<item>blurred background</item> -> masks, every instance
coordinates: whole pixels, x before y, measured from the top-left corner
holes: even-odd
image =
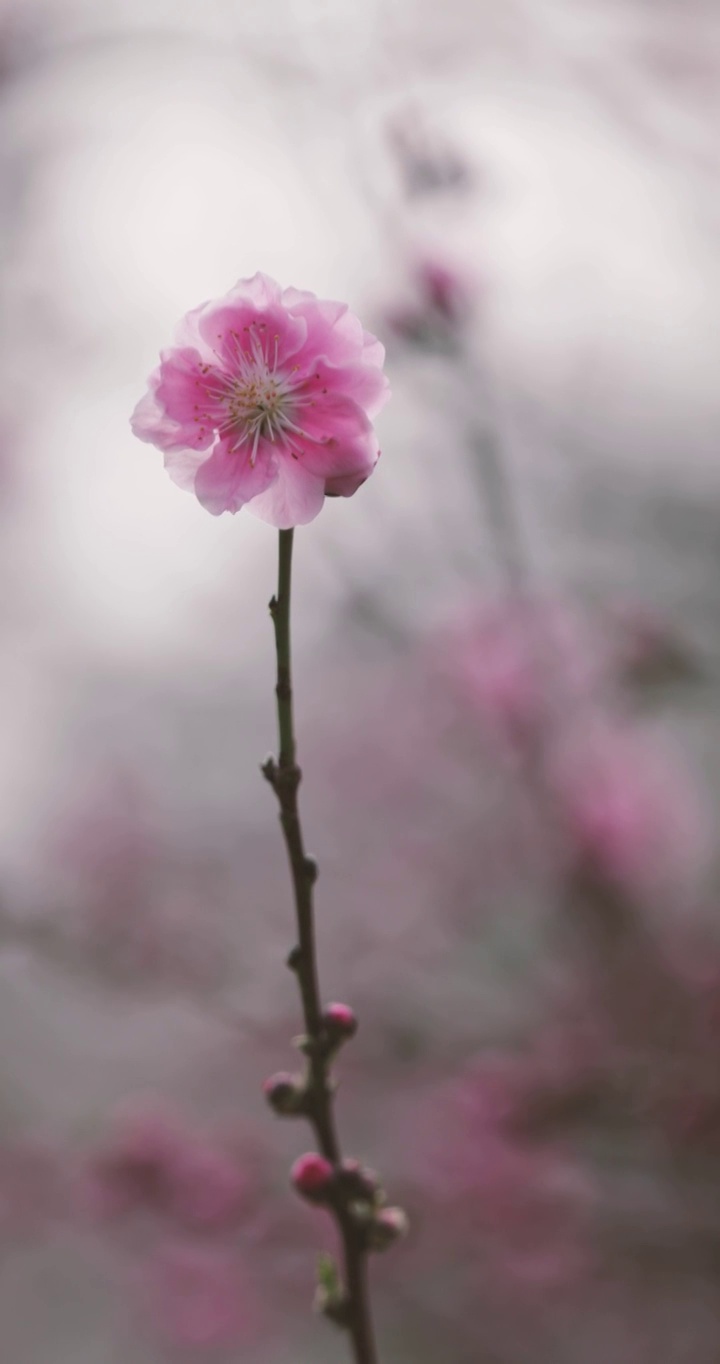
[[[372,1267],[382,1364],[476,1364],[715,1363],[720,1355],[720,943],[718,899],[720,473],[718,423],[720,13],[712,0],[272,0],[0,0],[2,649],[0,748],[0,1285],[2,1358],[17,1364],[149,1364],[187,1358],[318,1364],[345,1358],[346,1341],[311,1313],[317,1249],[332,1245],[332,1228],[289,1192],[286,1169],[310,1137],[267,1112],[260,1088],[267,1073],[292,1066],[300,1009],[284,959],[292,940],[290,889],[273,799],[257,768],[274,743],[272,633],[265,606],[274,586],[276,534],[250,515],[211,517],[166,478],[159,453],[133,439],[128,418],[179,316],[257,270],[351,306],[386,345],[393,400],[378,422],[384,459],[353,501],[334,500],[296,537],[295,672],[306,836],[321,865],[318,912],[323,990],[356,1008],[361,1032],[340,1061],[339,1115],[346,1152],[371,1161],[412,1220],[409,1239]]]

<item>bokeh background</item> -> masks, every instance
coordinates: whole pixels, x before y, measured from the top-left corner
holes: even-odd
[[[409,1239],[373,1267],[382,1364],[594,1364],[603,1360],[714,1363],[720,1354],[720,956],[717,855],[720,484],[718,417],[720,11],[711,0],[271,0],[1,0],[0,45],[2,719],[0,729],[0,1355],[12,1364],[154,1364],[179,1357],[288,1364],[344,1359],[345,1341],[310,1312],[317,1248],[332,1244],[331,1229],[288,1191],[286,1168],[310,1138],[266,1111],[260,1087],[268,1072],[292,1066],[299,1007],[283,960],[292,940],[289,886],[273,801],[257,767],[274,742],[272,633],[265,606],[274,584],[275,533],[248,515],[214,519],[166,479],[159,454],[132,438],[128,418],[179,315],[257,270],[351,305],[386,345],[393,400],[380,419],[383,460],[353,501],[333,500],[296,538],[296,680],[306,834],[321,864],[318,909],[324,991],[355,1006],[361,1032],[341,1060],[340,1119],[347,1152],[371,1160],[412,1218]],[[107,1191],[134,1140],[165,1141],[184,1154],[170,1206],[153,1204],[144,1186],[120,1209]]]

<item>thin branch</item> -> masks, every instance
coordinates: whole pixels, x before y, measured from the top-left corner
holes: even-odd
[[[323,1156],[338,1170],[342,1157],[334,1116],[333,1089],[329,1072],[330,1054],[326,1040],[318,977],[312,888],[317,878],[317,865],[306,852],[298,805],[298,790],[302,775],[297,762],[293,712],[290,620],[293,529],[279,531],[279,564],[277,596],[269,603],[275,634],[277,665],[276,693],[279,742],[279,761],[269,759],[262,768],[277,797],[293,887],[298,940],[287,961],[298,978],[307,1037],[308,1079],[305,1110]],[[356,1364],[378,1364],[370,1311],[367,1271],[367,1251],[360,1228],[355,1224],[348,1206],[339,1201],[333,1209],[343,1248],[348,1331]]]

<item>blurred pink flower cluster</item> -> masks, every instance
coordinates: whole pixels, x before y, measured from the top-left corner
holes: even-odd
[[[682,761],[667,746],[644,733],[641,727],[600,713],[571,728],[559,744],[552,768],[552,788],[574,856],[595,876],[631,896],[656,895],[666,900],[674,895],[684,901],[705,867],[708,843],[705,817],[701,802]]]
[[[481,1062],[433,1092],[423,1120],[419,1178],[421,1196],[427,1200],[425,1220],[443,1240],[445,1252],[464,1256],[470,1285],[492,1282],[506,1290],[512,1283],[529,1288],[571,1287],[590,1271],[591,1252],[590,1217],[597,1194],[589,1175],[582,1170],[569,1145],[521,1132],[519,1122],[526,1097],[511,1060],[503,1065]],[[529,1091],[533,1082],[529,1074],[523,1080]]]
[[[550,1357],[568,1315],[608,1311],[603,1295],[613,1289],[620,1314],[635,1300],[623,1264],[642,1260],[645,1237],[672,1263],[688,1244],[712,1278],[704,1247],[720,1228],[705,1190],[716,1176],[720,1154],[720,1093],[715,1062],[720,1014],[720,946],[694,928],[707,866],[706,811],[673,741],[635,700],[634,615],[586,610],[539,596],[476,603],[390,668],[342,679],[337,692],[356,701],[364,723],[332,730],[324,713],[307,742],[314,772],[324,766],[328,787],[316,810],[348,878],[331,886],[336,907],[323,941],[330,978],[352,996],[363,1025],[341,1068],[352,1076],[342,1093],[366,1151],[411,1214],[408,1240],[377,1276],[377,1299],[402,1302],[409,1322],[422,1321],[430,1354],[449,1340],[462,1362],[510,1339],[519,1358],[547,1331],[539,1357]],[[288,1167],[301,1148],[272,1153],[276,1132],[208,1133],[155,1103],[121,1109],[87,1167],[82,1197],[105,1244],[115,1246],[139,1308],[166,1345],[197,1351],[243,1349],[249,1357],[271,1357],[277,1328],[307,1312],[314,1246],[332,1238],[331,1219],[311,1200],[327,1172],[316,1156],[301,1158],[292,1175],[306,1200],[288,1198]],[[120,819],[114,838],[79,836],[102,905],[106,897],[118,919],[134,891],[131,872],[150,862],[156,882],[164,853],[125,833]],[[279,1001],[273,1021],[243,1036],[244,1073],[266,1074],[291,1026]],[[535,935],[503,999],[496,980],[503,942],[530,930]],[[355,1030],[355,1012],[330,1004],[327,1015],[344,1037]],[[665,647],[660,627],[644,637],[643,660]],[[338,811],[338,775],[352,770],[353,783]],[[368,894],[368,846],[375,848]]]
[[[118,1111],[106,1143],[90,1156],[83,1172],[80,1190],[82,1206],[93,1222],[107,1228],[130,1223],[144,1251],[141,1269],[134,1260],[131,1276],[139,1305],[149,1314],[152,1325],[170,1345],[196,1349],[223,1348],[254,1337],[260,1318],[260,1291],[253,1267],[251,1246],[259,1200],[257,1151],[236,1140],[232,1142],[195,1130],[164,1105],[137,1101]]]
[[[666,657],[669,645],[657,621],[639,635],[638,613],[631,610],[593,617],[564,602],[524,594],[497,599],[463,613],[437,642],[440,674],[459,699],[469,722],[474,714],[503,751],[534,762],[545,808],[563,838],[570,863],[579,862],[591,874],[633,897],[653,894],[684,899],[706,870],[709,838],[706,817],[698,791],[675,747],[633,715],[622,692],[626,668]]]
[[[411,262],[410,277],[406,292],[407,296],[390,308],[386,315],[386,324],[390,332],[399,342],[421,347],[452,349],[465,332],[477,305],[480,289],[477,281],[442,257],[425,253],[419,255]]]

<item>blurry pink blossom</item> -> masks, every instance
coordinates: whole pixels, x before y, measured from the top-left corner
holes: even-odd
[[[489,1265],[500,1279],[547,1283],[572,1280],[587,1269],[586,1220],[594,1199],[593,1185],[563,1146],[521,1137],[512,1129],[521,1098],[520,1089],[514,1094],[513,1061],[509,1060],[509,1091],[504,1097],[500,1057],[488,1070],[483,1062],[433,1093],[427,1113],[414,1113],[414,1128],[424,1134],[415,1171],[420,1190],[418,1205],[431,1207],[434,1227],[445,1228],[455,1255],[461,1252],[484,1273]]]
[[[583,865],[603,880],[631,894],[649,892],[661,886],[679,891],[687,886],[702,865],[705,846],[705,824],[699,799],[685,770],[657,745],[649,742],[641,732],[611,721],[597,720],[567,742],[557,759],[555,783],[567,832]]]
[[[198,306],[180,322],[174,345],[161,353],[161,364],[149,380],[149,391],[136,407],[132,420],[134,434],[164,451],[166,468],[176,484],[194,493],[210,513],[236,512],[245,505],[260,518],[283,529],[315,519],[326,495],[351,496],[370,475],[380,455],[371,420],[390,395],[383,371],[384,349],[344,304],[322,301],[312,293],[282,288],[259,272],[253,278],[240,281],[224,298]]]
[[[606,660],[595,636],[568,605],[548,599],[523,597],[486,602],[463,613],[443,636],[442,666],[462,696],[485,717],[486,722],[506,740],[519,741],[535,731],[559,705],[585,698],[605,676]]]
[[[213,890],[207,865],[189,849],[172,844],[153,827],[153,818],[143,786],[121,771],[102,769],[75,804],[71,800],[62,818],[53,822],[48,853],[64,899],[74,908],[63,917],[62,928],[67,944],[87,957],[90,964],[110,979],[138,989],[148,985],[188,991],[203,990],[218,983],[227,969],[220,932],[209,932],[207,912],[200,925],[197,913],[198,901],[206,902]]]
[[[85,1200],[91,1214],[100,1217],[120,1216],[140,1208],[161,1208],[167,1200],[170,1167],[182,1148],[183,1132],[175,1115],[161,1107],[139,1104],[127,1105],[117,1114],[111,1139],[89,1162],[84,1188]]]
[[[97,1216],[114,1217],[138,1210],[152,1211],[177,1224],[193,1230],[220,1231],[231,1228],[246,1214],[250,1183],[238,1160],[218,1144],[191,1131],[172,1113],[161,1108],[135,1107],[120,1114],[111,1142],[90,1164],[86,1185],[91,1211]]]
[[[520,1063],[512,1057],[498,1053],[488,1052],[476,1063],[469,1066],[460,1083],[453,1087],[451,1100],[453,1112],[458,1121],[476,1130],[501,1130],[511,1126],[525,1097],[526,1087],[526,1078]]]
[[[611,1039],[603,1035],[599,1020],[596,1027],[585,1015],[575,1012],[543,1025],[537,1032],[530,1047],[521,1053],[491,1053],[469,1069],[464,1083],[454,1096],[455,1110],[476,1127],[508,1134],[521,1134],[542,1128],[544,1119],[568,1112],[589,1099],[599,1090],[614,1059]]]
[[[410,296],[407,300],[391,307],[387,314],[387,324],[396,335],[406,341],[421,344],[439,341],[447,345],[470,318],[475,300],[476,287],[467,274],[460,271],[447,261],[436,257],[421,257],[413,264]]]
[[[227,1152],[217,1145],[201,1139],[191,1139],[174,1153],[168,1172],[168,1213],[189,1228],[200,1230],[220,1230],[236,1225],[246,1212],[251,1183],[237,1161]]]
[[[469,279],[448,263],[437,258],[424,258],[416,266],[416,276],[421,293],[432,309],[448,323],[456,325],[464,321],[470,312],[472,304],[472,289]]]
[[[231,1346],[252,1333],[256,1327],[256,1299],[244,1262],[238,1255],[190,1242],[167,1243],[144,1267],[141,1292],[147,1312],[157,1332],[173,1347],[191,1350],[220,1349]]]

